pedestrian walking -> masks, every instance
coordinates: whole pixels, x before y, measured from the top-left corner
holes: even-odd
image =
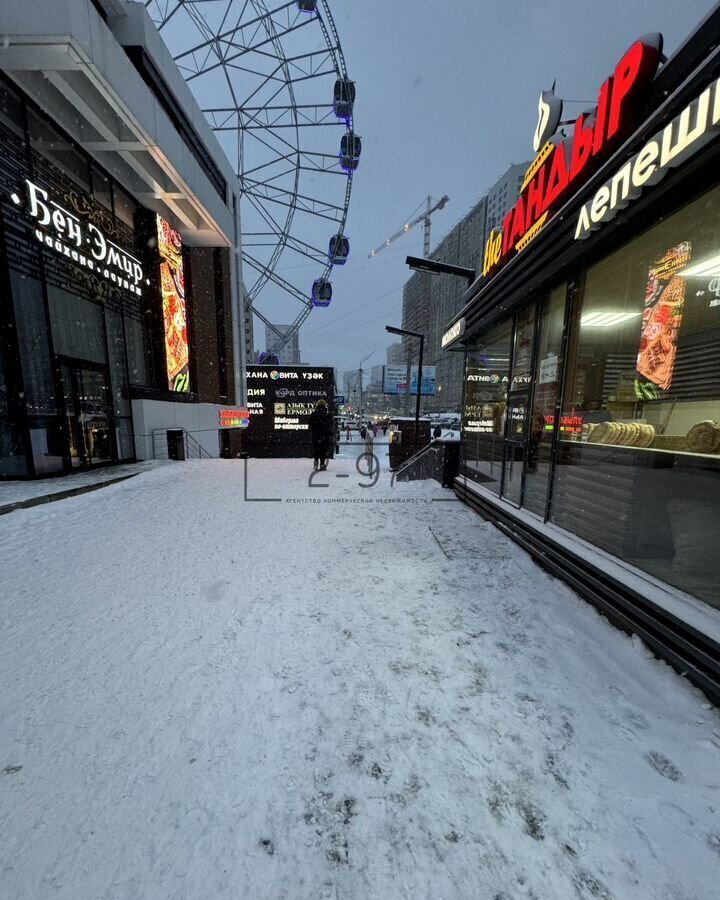
[[[440,425],[441,424],[437,424],[433,432],[433,437],[436,439],[441,437],[442,435],[442,429]]]
[[[378,429],[377,423],[373,423],[372,425],[373,437],[377,437]]]
[[[319,399],[309,419],[310,429],[313,443],[314,469],[326,470],[327,466],[328,451],[333,435],[333,419],[328,409],[327,402],[323,399]]]
[[[347,425],[346,430],[346,441],[349,442],[351,438],[351,429],[349,425]]]
[[[387,431],[387,424],[383,424],[382,428],[383,436],[385,436]]]

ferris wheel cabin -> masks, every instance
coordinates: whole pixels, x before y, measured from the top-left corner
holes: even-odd
[[[341,166],[345,171],[350,172],[356,170],[358,166],[362,148],[361,138],[350,131],[343,135],[341,141],[339,158],[340,156]]]
[[[333,99],[333,107],[336,117],[344,119],[348,119],[352,114],[356,95],[355,83],[347,78],[340,78],[335,81]]]
[[[321,278],[314,281],[312,288],[312,302],[314,306],[325,307],[329,307],[332,297],[332,285],[326,278]]]
[[[328,256],[331,263],[335,265],[343,265],[346,263],[350,250],[349,240],[343,234],[337,234],[330,239],[329,246],[329,252]]]

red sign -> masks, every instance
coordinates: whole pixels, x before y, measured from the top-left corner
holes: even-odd
[[[249,419],[250,415],[247,409],[224,408],[219,410],[219,423],[220,427],[231,428],[246,428],[249,424]]]
[[[590,112],[584,112],[575,120],[573,136],[558,143],[547,141],[526,174],[521,193],[516,205],[504,218],[501,230],[491,232],[485,250],[483,274],[488,277],[530,242],[542,228],[552,211],[586,180],[599,163],[629,130],[636,116],[638,103],[654,76],[661,58],[662,37],[656,34],[644,36],[634,43],[621,59],[612,75],[601,86],[596,107]],[[543,113],[541,98],[541,118]]]

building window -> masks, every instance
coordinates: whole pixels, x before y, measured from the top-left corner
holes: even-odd
[[[17,333],[20,352],[26,410],[28,415],[35,416],[54,415],[57,411],[57,403],[53,380],[46,315],[41,284],[39,280],[11,271],[11,278]]]
[[[512,333],[512,322],[507,322],[487,333],[467,354],[465,377],[465,398],[463,420],[463,436],[464,446],[463,473],[468,477],[482,484],[498,495],[501,484],[509,370]]]
[[[537,355],[534,375],[523,505],[538,515],[545,516],[556,405],[558,397],[564,317],[566,301],[566,286],[564,283],[553,290],[541,302]]]
[[[718,606],[720,505],[720,189],[716,188],[589,269],[573,315],[551,518],[557,522],[634,565]]]
[[[115,183],[113,191],[115,215],[129,227],[135,229],[134,219],[137,208],[137,205],[133,199]]]
[[[87,192],[90,192],[90,177],[88,159],[78,150],[74,144],[46,120],[32,110],[28,108],[28,123],[31,145],[35,150],[61,170]]]

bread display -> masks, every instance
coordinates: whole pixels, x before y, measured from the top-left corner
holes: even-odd
[[[686,438],[688,449],[692,452],[706,454],[717,453],[720,449],[720,425],[712,420],[705,420],[694,425],[688,432]]]

